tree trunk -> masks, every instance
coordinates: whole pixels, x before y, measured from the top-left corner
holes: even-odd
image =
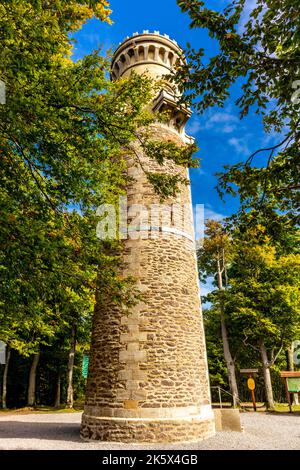
[[[55,400],[55,405],[54,403],[55,408],[59,408],[61,405],[61,375],[60,370],[59,368],[57,375],[56,389]]]
[[[228,334],[223,310],[223,305],[221,305],[221,314],[220,312],[222,340],[224,356],[227,368],[227,372],[230,390],[232,396],[233,406],[236,407],[239,402],[239,396],[236,378],[235,369],[235,364],[231,354],[229,342],[228,338]],[[219,290],[223,290],[223,283],[222,274],[220,266],[220,262],[218,260],[218,286]]]
[[[11,354],[11,350],[9,346],[7,344],[6,351],[6,359],[4,371],[3,376],[2,396],[2,408],[5,409],[7,408],[6,398],[7,396],[7,383],[8,371]]]
[[[294,346],[293,341],[290,346],[286,351],[287,366],[287,370],[290,371],[294,371]],[[299,400],[298,395],[299,394],[295,393],[293,395],[293,404],[297,405],[299,404]]]
[[[287,347],[286,353],[287,369],[289,371],[294,371],[294,366],[293,349],[293,342],[288,349]]]
[[[229,345],[227,329],[223,314],[221,314],[221,327],[223,347],[224,356],[227,368],[227,372],[230,389],[233,399],[233,406],[236,407],[239,402],[239,397],[237,384],[235,370],[235,365],[231,354]]]
[[[74,401],[73,392],[73,377],[74,361],[75,357],[76,337],[76,328],[75,324],[72,325],[71,336],[71,343],[70,347],[68,363],[67,380],[67,407],[69,408],[73,408]]]
[[[38,354],[34,354],[33,359],[30,370],[29,376],[28,397],[28,406],[34,406],[35,404],[36,396],[35,398],[36,390],[36,374],[38,363],[39,363],[40,353],[36,353]]]
[[[264,380],[266,397],[266,401],[267,409],[270,410],[275,410],[275,405],[273,396],[273,392],[271,378],[270,369],[270,365],[267,354],[267,351],[263,340],[261,340],[259,344],[262,362]]]

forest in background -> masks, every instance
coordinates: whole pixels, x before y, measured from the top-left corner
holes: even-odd
[[[126,187],[124,151],[137,158],[132,144],[138,138],[144,151],[159,162],[170,158],[187,167],[196,166],[194,145],[181,149],[170,143],[153,144],[147,133],[141,134],[155,119],[147,108],[156,90],[150,79],[133,75],[130,80],[108,81],[109,58],[104,58],[96,51],[75,62],[71,60],[72,46],[71,35],[93,16],[109,23],[109,4],[106,0],[85,2],[59,0],[18,2],[0,2],[1,26],[0,78],[6,85],[6,104],[0,106],[1,231],[0,236],[0,339],[8,345],[6,367],[1,366],[2,408],[40,405],[72,407],[83,402],[85,381],[82,375],[82,355],[88,351],[93,309],[96,298],[108,296],[130,308],[136,298],[133,279],[119,279],[118,270],[122,249],[118,241],[100,241],[96,236],[96,208],[103,203],[115,203]],[[299,75],[300,43],[299,8],[293,0],[258,2],[242,32],[238,26],[246,2],[238,0],[220,12],[208,9],[204,2],[177,2],[182,11],[190,15],[192,28],[206,28],[219,44],[220,52],[206,63],[202,59],[205,51],[186,50],[188,66],[178,66],[173,77],[184,93],[184,98],[199,114],[216,105],[223,106],[234,83],[243,79],[242,95],[236,104],[240,109],[241,118],[253,110],[262,116],[266,132],[277,132],[279,141],[273,147],[258,150],[245,161],[220,170],[219,190],[221,195],[236,194],[240,199],[240,211],[224,222],[207,221],[203,246],[198,253],[200,279],[213,278],[214,288],[204,303],[204,317],[211,385],[219,385],[232,394],[234,405],[249,398],[244,379],[239,374],[239,368],[260,367],[257,382],[257,398],[273,410],[275,402],[286,401],[278,370],[300,367],[291,345],[300,338],[299,287],[299,122],[300,100],[293,85]],[[175,195],[182,180],[152,173],[147,176],[162,198]]]

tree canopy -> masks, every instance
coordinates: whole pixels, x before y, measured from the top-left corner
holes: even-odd
[[[262,370],[267,371],[266,386],[266,396],[270,408],[274,407],[270,374],[269,372],[282,352],[289,349],[291,344],[299,337],[300,331],[299,277],[300,269],[300,260],[297,245],[298,236],[292,228],[286,238],[294,239],[294,243],[280,245],[278,239],[274,241],[263,224],[237,225],[229,232],[228,225],[213,221],[207,221],[206,237],[198,255],[200,279],[204,280],[207,275],[214,276],[214,289],[206,298],[212,303],[209,312],[205,314],[209,339],[212,332],[217,331],[216,325],[219,322],[228,374],[230,389],[234,380],[234,370],[230,365],[239,363],[248,368],[246,350],[250,348],[255,366],[262,364]],[[219,361],[220,351],[208,343],[213,355]],[[263,351],[265,359],[259,358]],[[224,282],[226,288],[220,289]],[[223,370],[221,362],[219,372]]]
[[[299,86],[300,33],[299,6],[297,0],[258,0],[247,17],[248,8],[245,0],[238,0],[231,2],[221,11],[216,11],[209,6],[209,2],[194,0],[184,1],[176,0],[182,11],[188,13],[191,19],[190,28],[207,28],[210,37],[218,42],[219,52],[211,58],[204,48],[197,50],[188,45],[186,53],[189,63],[178,68],[176,80],[180,88],[185,91],[188,101],[192,101],[199,112],[203,113],[209,107],[218,106],[222,107],[231,93],[232,84],[240,85],[240,95],[236,102],[242,118],[251,112],[261,115],[266,133],[276,133],[277,143],[266,148],[259,148],[244,161],[234,165],[226,165],[225,172],[220,173],[219,192],[238,193],[242,202],[241,209],[257,207],[261,210],[269,204],[281,211],[286,212],[294,222],[297,218],[299,206],[299,148],[300,126],[299,113],[300,109]]]

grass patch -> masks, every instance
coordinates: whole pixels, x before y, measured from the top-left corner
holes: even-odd
[[[288,403],[277,403],[275,406],[276,413],[277,412],[289,412],[289,407]],[[292,411],[300,411],[300,404],[298,405],[292,405]]]
[[[274,413],[278,412],[279,413],[288,413],[289,411],[289,407],[288,403],[276,403],[275,405],[275,409]],[[244,402],[241,404],[241,408],[245,411],[253,411],[253,406],[252,402]],[[257,402],[256,404],[257,408],[257,412],[267,412],[266,408],[265,403],[261,402]],[[295,412],[300,412],[300,404],[298,405],[292,405],[292,411]],[[231,403],[229,402],[223,402],[222,405],[223,408],[231,408]],[[220,404],[216,402],[212,404],[214,408],[220,408]]]

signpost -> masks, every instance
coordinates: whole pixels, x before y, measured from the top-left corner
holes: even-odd
[[[286,394],[289,406],[290,412],[292,412],[292,408],[293,398],[294,393],[300,394],[300,371],[282,371],[281,373],[280,371],[280,376],[284,379],[285,385]]]
[[[254,411],[256,411],[256,402],[254,390],[255,390],[255,382],[253,378],[251,376],[249,379],[248,377],[247,384],[248,388],[251,392],[251,396],[253,405]]]
[[[253,405],[254,412],[255,411],[257,410],[256,406],[255,391],[254,393],[255,387],[255,381],[253,377],[254,373],[258,373],[258,369],[241,369],[239,373],[244,374],[248,376],[247,383],[248,388],[251,392],[251,396]]]

